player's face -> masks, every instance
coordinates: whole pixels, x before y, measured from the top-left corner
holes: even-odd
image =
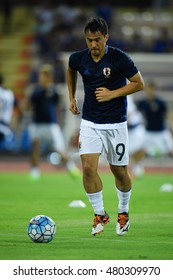
[[[85,36],[87,45],[89,49],[91,52],[91,56],[94,58],[101,58],[105,53],[105,51],[106,43],[109,37],[107,33],[107,35],[103,35],[100,31],[98,31],[94,33],[87,31]]]
[[[40,72],[39,75],[39,84],[42,86],[44,86],[47,80],[46,74],[42,72]]]
[[[39,84],[44,87],[45,86],[51,82],[52,82],[52,80],[50,74],[42,72],[40,72],[39,75]]]

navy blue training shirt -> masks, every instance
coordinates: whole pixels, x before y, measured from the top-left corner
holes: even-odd
[[[48,124],[53,123],[57,123],[57,106],[59,98],[59,96],[56,90],[55,86],[52,86],[47,89],[43,88],[44,87],[37,86],[33,92],[30,98],[30,101],[32,105],[33,109],[33,119],[35,123],[43,124],[47,123]]]
[[[145,119],[146,126],[146,130],[149,131],[153,132],[162,131],[166,129],[166,117],[167,109],[166,102],[158,97],[153,97],[155,98],[151,101],[149,101],[146,99],[138,101],[137,105],[139,109],[143,114]]]
[[[96,99],[95,92],[96,88],[100,87],[104,87],[110,90],[114,90],[126,85],[126,78],[128,79],[135,75],[138,71],[138,70],[131,58],[124,52],[117,48],[106,46],[106,52],[99,62],[94,62],[88,49],[73,53],[69,58],[69,66],[72,71],[77,71],[81,74],[83,81],[85,94],[84,99],[82,114],[82,118],[86,120],[91,121],[98,124],[115,123],[123,122],[127,120],[127,100],[126,96],[113,99],[109,101],[103,102],[98,102]]]

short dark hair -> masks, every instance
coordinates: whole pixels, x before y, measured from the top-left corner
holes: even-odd
[[[98,31],[99,31],[104,35],[108,34],[108,26],[106,22],[103,18],[97,17],[95,18],[93,17],[91,18],[87,21],[84,29],[84,31],[85,35],[87,31],[89,31],[93,33],[94,33]]]

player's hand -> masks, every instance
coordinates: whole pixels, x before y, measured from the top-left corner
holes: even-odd
[[[112,92],[106,88],[102,87],[98,88],[96,88],[95,92],[97,101],[99,102],[103,102],[108,101],[112,99]]]
[[[71,100],[70,103],[69,110],[75,115],[79,115],[80,113],[80,112],[77,105],[77,100],[75,99]]]

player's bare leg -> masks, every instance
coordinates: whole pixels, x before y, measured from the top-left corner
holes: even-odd
[[[83,172],[83,182],[86,193],[91,204],[94,210],[94,217],[92,231],[92,235],[94,235],[98,234],[103,231],[104,227],[104,225],[108,223],[109,221],[109,217],[107,213],[105,212],[103,203],[102,188],[102,182],[98,174],[97,170],[98,168],[99,154],[86,154],[81,156]]]
[[[81,173],[80,170],[72,159],[64,152],[58,152],[61,158],[62,164],[64,164],[66,168],[70,175],[74,178],[79,178],[81,177]]]
[[[116,228],[116,232],[118,235],[122,235],[126,234],[129,229],[130,225],[129,220],[129,204],[131,192],[131,181],[127,168],[127,166],[116,166],[110,165],[110,168],[113,174],[114,174],[115,180],[116,189],[118,197],[119,202],[118,205],[118,215]]]
[[[40,152],[40,141],[39,139],[35,139],[35,141],[34,139],[32,143],[31,158],[31,170],[30,174],[33,179],[38,179],[40,176],[39,164]]]
[[[100,192],[102,189],[102,183],[97,171],[98,168],[99,154],[83,154],[85,155],[81,155],[82,164],[83,174],[83,181],[84,187],[87,193],[91,193]]]

